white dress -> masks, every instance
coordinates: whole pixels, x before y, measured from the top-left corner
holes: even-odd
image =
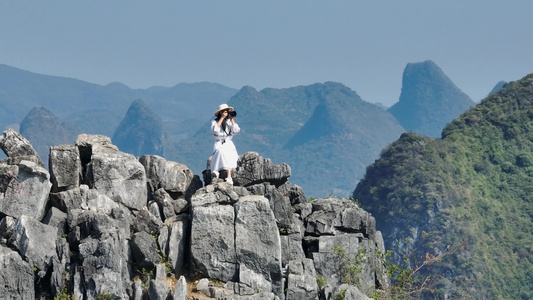
[[[239,133],[240,129],[237,123],[232,125],[231,120],[225,120],[226,124],[226,129],[222,131],[222,126],[219,127],[216,120],[212,120],[211,127],[215,140],[211,162],[211,171],[231,170],[237,167],[238,154],[235,146],[232,140],[233,135]]]

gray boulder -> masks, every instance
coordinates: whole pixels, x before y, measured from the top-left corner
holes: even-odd
[[[54,192],[68,190],[79,187],[82,174],[82,169],[80,156],[78,148],[74,145],[61,145],[59,146],[54,146],[50,148],[49,163],[49,167],[52,184],[52,191]]]
[[[281,248],[282,252],[282,265],[284,266],[288,264],[292,260],[301,260],[305,258],[305,253],[302,244],[302,236],[298,233],[292,233],[285,235],[280,235]]]
[[[140,209],[147,204],[146,176],[144,168],[133,155],[117,151],[113,152],[105,148],[106,151],[93,152],[88,170],[89,185],[103,194],[115,201],[122,204],[131,209]]]
[[[140,211],[133,211],[133,216],[132,227],[134,232],[138,232],[143,231],[152,234],[159,235],[160,229],[163,225],[161,219],[154,215],[149,211],[147,207],[143,207]]]
[[[239,157],[237,164],[238,166],[236,170],[232,174],[235,185],[246,186],[266,182],[276,185],[280,185],[286,182],[291,175],[291,169],[287,164],[283,163],[279,165],[273,165],[270,159],[266,159],[262,157],[256,152],[247,152]]]
[[[262,195],[269,200],[269,204],[273,212],[279,227],[286,229],[290,227],[293,220],[292,217],[292,208],[290,199],[287,193],[283,193],[283,189],[279,189],[275,186],[267,182],[263,183],[254,185],[246,188],[253,194],[256,195]]]
[[[59,238],[66,232],[67,214],[58,209],[54,207],[52,207],[48,212],[42,222],[44,224],[52,226],[57,228],[57,237]]]
[[[76,140],[75,144],[79,149],[81,159],[83,164],[88,163],[93,153],[100,152],[114,152],[119,151],[118,147],[112,144],[111,140],[109,137],[102,135],[80,134]]]
[[[51,204],[55,207],[66,213],[74,209],[81,209],[83,204],[87,202],[87,198],[89,197],[88,193],[98,193],[92,189],[91,191],[87,185],[80,185],[79,187],[60,192],[50,193],[50,200]]]
[[[9,129],[3,132],[3,136],[0,140],[0,147],[8,157],[7,161],[9,165],[10,164],[19,164],[21,160],[26,160],[31,161],[36,164],[43,168],[45,167],[44,163],[43,163],[38,154],[28,140],[18,133],[12,129]]]
[[[121,231],[109,229],[107,232],[101,232],[97,239],[90,236],[80,242],[79,247],[79,255],[82,262],[82,268],[74,268],[75,272],[79,276],[84,292],[90,298],[95,300],[98,295],[105,294],[113,295],[122,299],[127,298],[127,295],[125,287],[130,285],[128,268],[127,241],[126,237],[121,234]]]
[[[23,215],[26,215],[35,219],[40,220],[43,218],[47,201],[51,186],[49,173],[43,168],[30,161],[23,160],[16,166],[11,166],[4,164],[0,164],[0,189],[0,212],[17,218]]]
[[[367,294],[372,294],[376,287],[385,288],[389,285],[383,269],[383,257],[379,254],[384,252],[382,237],[375,229],[375,221],[373,217],[350,200],[328,198],[330,199],[319,199],[312,202],[312,213],[303,221],[307,224],[306,229],[307,255],[313,259],[316,272],[325,278],[328,283],[337,286],[344,283],[354,285]]]
[[[221,183],[212,184],[200,189],[192,196],[191,201],[191,207],[206,206],[216,204],[226,205],[236,203],[240,197],[245,195],[249,195],[251,193],[249,191],[242,187],[233,186],[229,184],[224,182],[219,182]]]
[[[160,281],[154,280],[150,280],[148,291],[148,299],[153,300],[168,300],[171,294],[171,288],[162,282]]]
[[[293,260],[289,262],[288,267],[287,294],[285,300],[307,300],[305,299],[313,300],[318,298],[318,286],[316,276],[316,274],[312,260],[306,258],[299,260]]]
[[[172,268],[176,274],[180,274],[183,266],[185,262],[185,258],[187,251],[188,240],[187,235],[189,231],[189,220],[187,215],[180,217],[175,217],[171,219],[167,219],[160,233],[158,240],[160,248],[163,254],[165,254]]]
[[[262,196],[250,196],[241,197],[235,205],[235,244],[237,259],[240,269],[239,282],[247,284],[253,288],[257,288],[259,291],[272,292],[280,297],[283,293],[283,286],[281,270],[281,243],[275,217],[270,207],[268,200]],[[252,282],[250,282],[251,278],[257,278]],[[248,270],[244,275],[243,270]]]
[[[172,199],[168,193],[164,189],[160,188],[153,193],[152,196],[155,202],[157,203],[160,213],[159,213],[163,221],[174,216],[178,213],[184,212],[187,207],[188,203],[185,199],[180,198],[177,200]]]
[[[184,276],[180,276],[178,281],[174,288],[172,300],[188,300],[188,295],[187,284],[186,280]]]
[[[1,244],[0,245],[0,299],[35,299],[33,266],[28,262],[24,261],[18,253]]]
[[[39,277],[44,277],[47,271],[52,265],[52,260],[56,252],[57,227],[46,225],[38,221],[27,216],[21,216],[15,223],[13,230],[14,239],[13,244],[19,252],[21,256],[31,262],[37,268]]]
[[[192,267],[205,277],[214,278],[225,282],[230,281],[236,281],[237,270],[238,270],[236,257],[235,244],[235,212],[233,207],[229,205],[214,205],[206,206],[192,206],[191,243],[190,247]]]
[[[154,268],[156,264],[157,264],[161,261],[161,257],[158,253],[158,246],[154,237],[146,232],[138,232],[133,235],[130,242],[130,246],[132,253],[132,257],[134,261],[136,266],[140,269],[144,268],[149,270]]]
[[[139,158],[139,162],[144,166],[146,173],[148,183],[152,191],[154,191],[161,188],[172,193],[187,194],[189,197],[199,188],[203,186],[198,176],[195,176],[187,166],[172,161],[168,161],[161,157],[156,155],[146,155]]]

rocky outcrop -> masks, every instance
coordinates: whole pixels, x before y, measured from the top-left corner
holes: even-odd
[[[233,175],[235,186],[218,179],[206,185],[184,165],[153,155],[138,158],[122,152],[105,136],[80,135],[74,145],[53,146],[50,150],[49,172],[34,162],[38,159],[23,137],[9,130],[0,144],[9,157],[0,163],[0,288],[1,297],[29,299],[61,296],[79,299],[99,299],[103,297],[126,299],[329,299],[340,294],[362,299],[374,292],[376,288],[386,290],[389,283],[382,269],[384,248],[381,234],[376,231],[374,218],[349,200],[327,198],[308,202],[302,189],[290,183],[291,170],[287,164],[276,165],[253,152],[243,154]]]

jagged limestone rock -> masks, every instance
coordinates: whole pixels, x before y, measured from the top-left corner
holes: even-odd
[[[235,185],[246,186],[266,182],[276,185],[280,185],[286,182],[291,175],[291,169],[287,164],[283,163],[279,165],[273,165],[270,159],[266,159],[262,157],[256,152],[247,152],[239,157],[236,170],[232,174]]]
[[[209,185],[200,189],[191,197],[191,204],[193,208],[200,206],[206,206],[214,204],[220,204],[224,205],[228,204],[232,204],[238,201],[240,197],[251,193],[245,189],[246,188],[233,186],[224,182]]]
[[[383,257],[379,257],[383,251],[381,235],[375,231],[375,221],[373,217],[350,200],[327,198],[312,201],[313,208],[311,214],[304,220],[307,224],[306,230],[307,254],[313,259],[316,272],[325,277],[327,282],[335,286],[347,282],[358,286],[371,295],[376,287],[388,287],[389,283],[385,278],[383,270]]]
[[[0,244],[0,299],[35,299],[33,266],[28,262],[24,261],[18,253],[10,249],[4,245]]]
[[[292,215],[290,199],[289,200],[288,194],[283,193],[275,186],[267,182],[262,184],[257,184],[246,188],[253,194],[256,195],[263,195],[269,200],[269,204],[271,208],[274,213],[278,226],[285,229],[289,227],[292,222]]]
[[[183,208],[180,208],[180,205],[183,205],[183,201],[185,206],[189,203],[183,199],[173,200],[170,196],[164,189],[160,188],[155,191],[152,195],[153,199],[158,205],[162,219],[163,221],[174,216],[178,213],[183,212]],[[178,211],[176,212],[176,206]]]
[[[70,246],[65,238],[58,238],[56,241],[56,255],[53,256],[53,269],[50,280],[50,284],[52,292],[54,295],[61,293],[61,291],[68,287],[68,285],[70,278],[68,271],[71,262],[70,257],[72,253],[70,250]]]
[[[5,216],[7,217],[2,218],[0,222],[0,244],[10,245],[10,244],[14,243],[15,239],[14,231],[16,222],[18,220],[14,218],[9,216]]]
[[[39,277],[44,277],[49,268],[52,266],[52,259],[55,254],[56,246],[55,242],[57,237],[57,227],[46,225],[32,218],[23,215],[15,222],[13,230],[14,239],[13,244],[19,252],[22,257],[34,264],[38,271]]]
[[[75,272],[79,273],[82,284],[86,289],[85,292],[90,298],[94,299],[101,294],[109,294],[123,299],[127,296],[125,287],[130,285],[128,267],[127,242],[126,237],[121,234],[120,230],[113,230],[111,227],[108,231],[100,232],[96,239],[90,236],[81,241],[79,247],[79,253],[82,264],[82,268],[76,268]]]
[[[43,168],[30,161],[23,160],[15,167],[0,163],[0,180],[3,184],[0,187],[4,189],[0,195],[0,212],[17,218],[24,215],[40,220],[43,218],[47,201],[51,186],[49,173]]]
[[[316,278],[316,274],[312,260],[304,258],[303,259],[290,261],[288,265],[288,276],[286,300],[307,300],[305,299],[313,300],[318,298],[318,286]]]
[[[52,191],[54,192],[68,190],[79,187],[82,174],[81,160],[78,148],[74,145],[61,145],[59,146],[54,146],[50,148],[49,163],[49,167],[52,184]]]
[[[160,218],[154,215],[149,211],[147,207],[143,207],[140,211],[133,211],[134,219],[132,222],[132,225],[134,232],[138,232],[143,231],[148,233],[153,234],[159,235],[160,229],[163,224]]]
[[[53,206],[56,207],[65,213],[69,211],[74,209],[78,209],[82,208],[82,204],[86,203],[86,199],[89,197],[88,193],[98,193],[94,190],[90,190],[87,185],[80,185],[79,187],[55,193],[50,193],[50,201]]]
[[[0,140],[0,147],[8,157],[7,162],[13,165],[19,164],[23,160],[31,161],[36,164],[43,168],[45,167],[44,163],[43,163],[38,154],[28,140],[18,133],[12,129],[9,129],[3,132],[3,136]]]
[[[161,188],[172,193],[178,193],[183,195],[188,194],[189,197],[199,188],[203,186],[198,176],[195,176],[192,171],[182,164],[176,162],[168,161],[161,157],[156,155],[145,155],[138,159],[145,169],[148,183],[152,190],[153,191]]]
[[[42,222],[44,224],[52,226],[57,228],[57,237],[59,238],[66,232],[67,214],[63,212],[55,207],[52,207],[48,212]]]
[[[187,251],[187,247],[188,243],[187,234],[189,231],[189,220],[188,215],[182,215],[169,219],[167,219],[160,233],[158,240],[161,251],[165,254],[175,273],[179,274],[185,262],[185,258]]]
[[[264,285],[259,284],[257,287],[260,291],[272,292],[280,297],[283,291],[281,268],[281,244],[278,229],[274,215],[266,198],[262,196],[250,196],[241,197],[235,205],[235,244],[238,263],[241,269],[246,268],[252,272],[263,277],[265,281],[270,283],[271,289]],[[243,280],[251,277],[240,273],[239,282],[248,283]]]
[[[178,281],[174,288],[173,294],[172,296],[172,300],[188,300],[188,295],[187,284],[186,280],[184,276],[180,276]]]
[[[122,204],[131,209],[140,209],[147,204],[146,176],[144,168],[133,155],[121,152],[105,151],[92,153],[90,165],[87,172],[90,182],[90,186],[117,202]]]
[[[162,282],[160,281],[154,280],[150,280],[150,282],[148,290],[148,299],[159,300],[165,300],[169,298],[171,293],[171,288]]]
[[[388,281],[377,252],[385,252],[380,232],[376,231],[374,218],[347,199],[321,199],[308,203],[302,189],[289,183],[290,168],[283,164],[276,166],[252,152],[241,156],[238,169],[234,172],[235,186],[222,181],[199,188],[195,176],[184,166],[156,156],[146,156],[140,159],[121,152],[104,136],[80,135],[75,146],[59,146],[52,149],[51,166],[54,170],[54,191],[50,194],[50,175],[36,164],[19,156],[16,165],[0,164],[0,209],[6,208],[6,200],[22,200],[13,196],[16,183],[23,183],[35,192],[35,186],[45,195],[39,204],[19,202],[20,208],[10,214],[0,210],[0,244],[9,245],[30,261],[29,266],[38,268],[39,286],[31,287],[34,292],[49,284],[52,295],[63,291],[67,282],[69,291],[77,298],[95,299],[100,295],[131,299],[162,298],[187,299],[186,279],[182,276],[172,294],[165,282],[166,273],[159,250],[173,269],[173,273],[200,276],[222,282],[216,285],[209,283],[205,297],[241,300],[250,299],[317,299],[319,293],[316,276],[324,276],[330,286],[321,293],[333,296],[342,280],[342,258],[334,248],[341,249],[346,257],[355,257],[364,248],[364,265],[357,283],[366,295],[374,292],[370,286],[387,287]],[[45,178],[46,184],[36,185],[29,178]],[[47,232],[37,235],[47,241],[31,238],[44,227]],[[39,213],[25,217],[26,206]],[[41,223],[49,194],[48,213]],[[36,242],[43,245],[46,251],[36,251]],[[348,288],[344,293],[351,295],[356,292]],[[6,272],[0,268],[0,280]],[[76,163],[80,169],[68,167]],[[41,294],[33,298],[50,296]],[[288,274],[281,268],[288,267]]]
[[[298,233],[292,233],[287,235],[280,235],[281,248],[282,252],[282,266],[286,266],[291,260],[300,260],[305,258],[305,254],[302,245],[302,236]]]
[[[106,136],[101,135],[80,134],[76,140],[75,145],[79,148],[80,156],[83,162],[87,163],[91,160],[91,155],[96,152],[114,152],[119,151],[117,146],[113,145],[110,138]]]
[[[132,253],[132,257],[135,264],[139,269],[145,268],[146,269],[152,269],[161,261],[161,257],[158,253],[158,247],[155,238],[151,235],[145,232],[138,232],[134,233],[130,241],[130,246]]]
[[[142,300],[143,298],[143,289],[144,291],[142,284],[143,286],[142,280],[139,278],[138,278],[133,282],[132,287],[132,292],[133,296],[129,299],[136,300]]]
[[[235,230],[234,226],[235,214],[234,208],[229,205],[212,205],[208,206],[193,206],[192,210],[191,237],[191,261],[195,270],[197,270],[206,277],[214,278],[225,282],[230,281],[236,281],[237,269],[237,264],[235,248]]]

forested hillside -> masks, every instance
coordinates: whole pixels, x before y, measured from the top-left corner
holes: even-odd
[[[455,120],[444,129],[441,139],[436,140],[407,133],[383,151],[380,158],[368,168],[365,177],[358,185],[354,192],[354,198],[375,216],[378,230],[383,231],[386,248],[394,251],[394,260],[399,263],[405,253],[410,259],[410,264],[414,265],[433,255],[443,254],[442,260],[435,262],[420,273],[433,275],[433,291],[439,298],[494,299],[533,299],[533,223],[533,73],[518,81],[509,83]]]

